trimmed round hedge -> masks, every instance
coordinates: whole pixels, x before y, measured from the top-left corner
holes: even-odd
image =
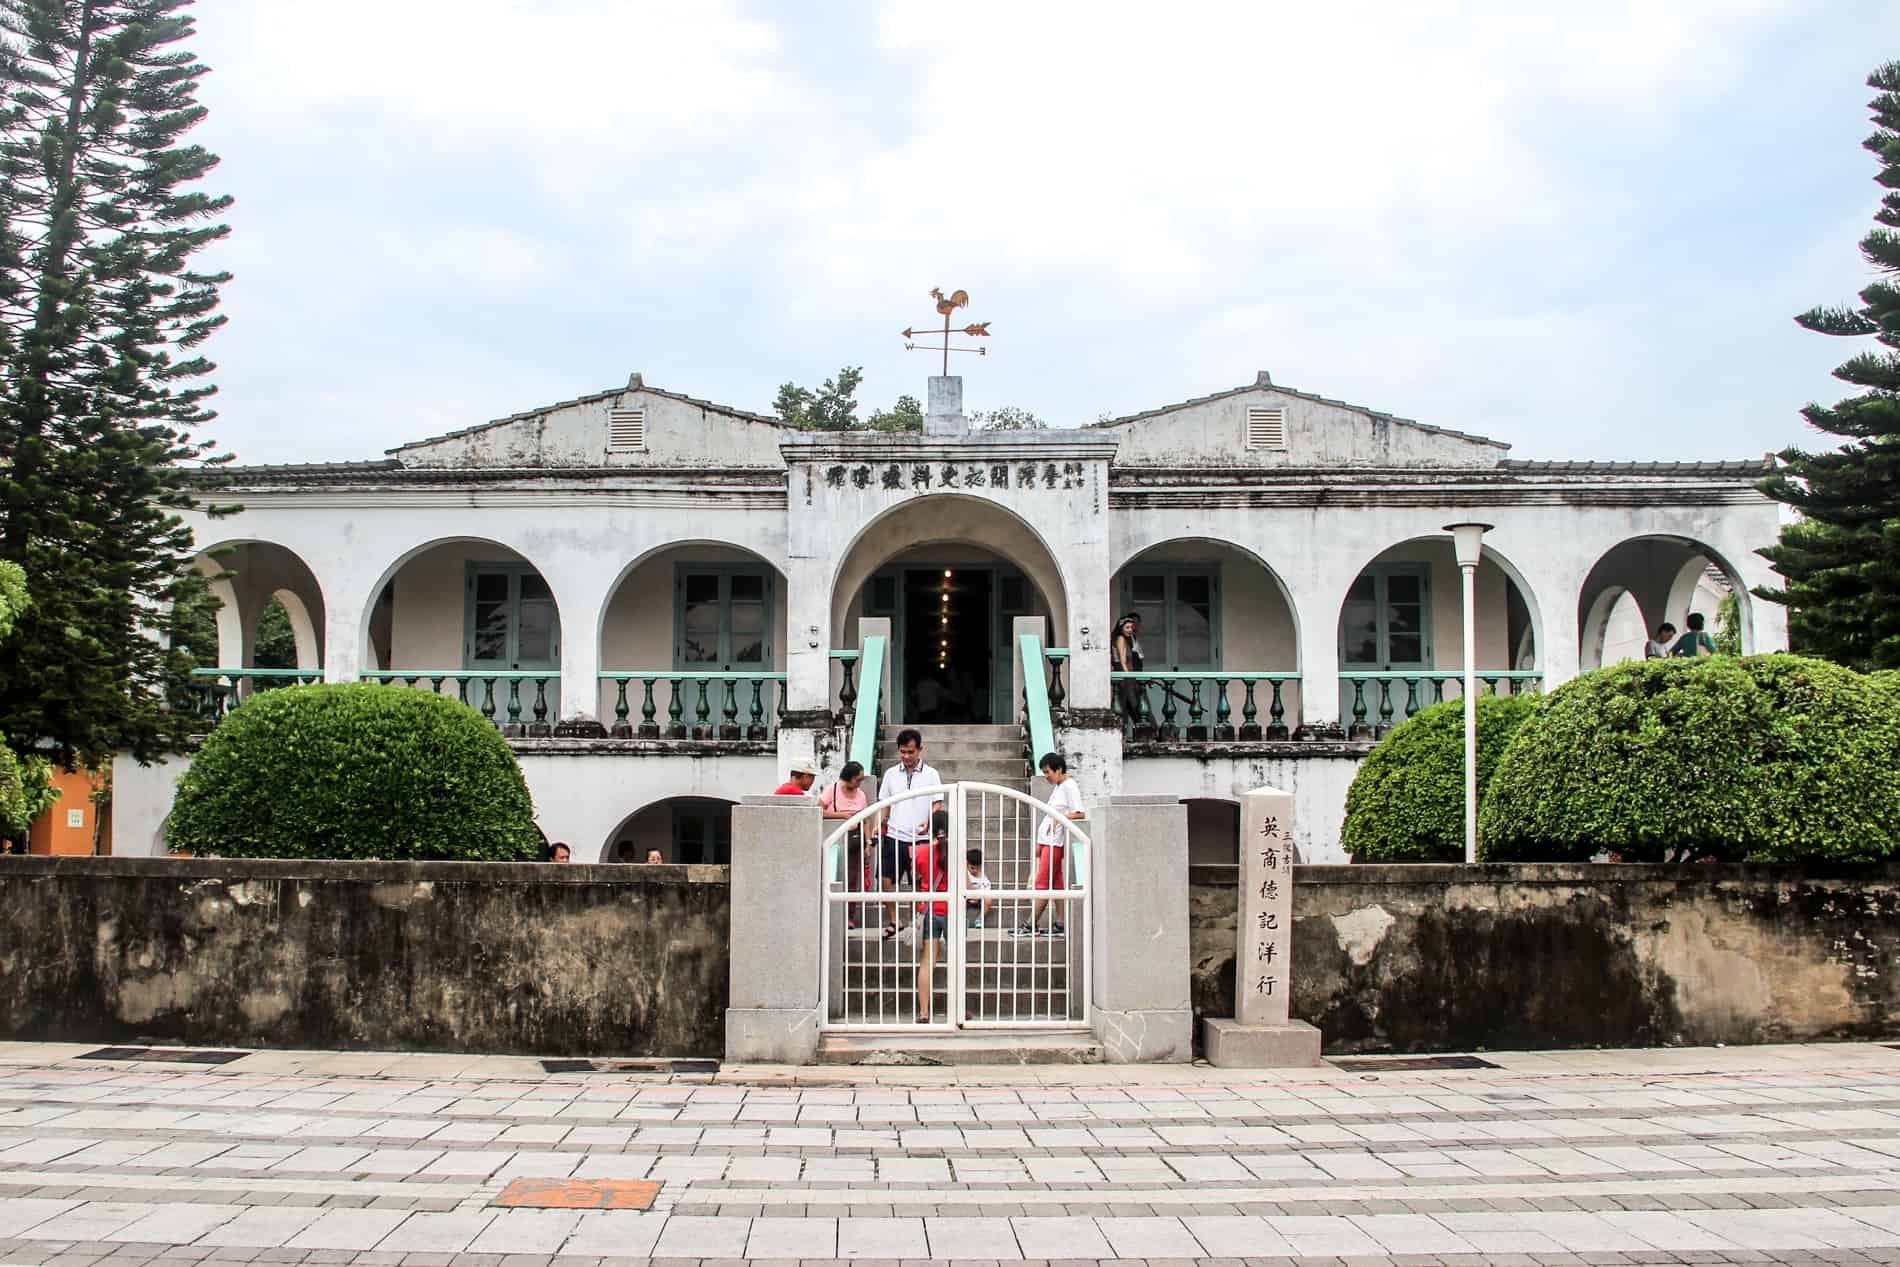
[[[180,783],[166,831],[170,848],[231,857],[525,861],[537,859],[541,846],[530,797],[514,754],[493,725],[458,700],[399,686],[364,683],[292,686],[259,693],[235,709],[211,732]]]
[[[1464,729],[1462,700],[1450,700],[1427,707],[1391,731],[1367,756],[1348,792],[1341,846],[1358,862],[1450,862],[1464,859]],[[1481,806],[1487,782],[1508,742],[1535,707],[1533,696],[1478,696],[1478,773]]]
[[[1690,858],[1865,861],[1887,858],[1900,846],[1900,696],[1848,669],[1823,661],[1786,654],[1631,662],[1589,673],[1551,693],[1506,749],[1480,806],[1481,857],[1494,860],[1579,860],[1609,850],[1631,862]]]

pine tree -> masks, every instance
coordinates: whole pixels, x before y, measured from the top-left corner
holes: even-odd
[[[229,231],[214,220],[231,201],[191,189],[217,162],[215,155],[179,140],[205,115],[194,94],[206,68],[184,47],[193,29],[185,0],[0,0],[0,476],[0,558],[23,564],[35,590],[8,649],[13,662],[0,678],[0,730],[18,744],[50,744],[64,761],[98,761],[125,747],[144,760],[181,739],[183,719],[165,709],[188,659],[164,645],[168,609],[204,600],[204,583],[188,566],[193,539],[176,512],[193,504],[201,467],[223,460],[195,432],[215,416],[207,406],[211,365],[196,349],[224,320],[215,314],[222,275],[192,270],[193,254]]]
[[[1789,605],[1792,646],[1861,669],[1900,667],[1900,342],[1900,289],[1892,281],[1900,271],[1900,106],[1900,61],[1881,66],[1866,82],[1879,93],[1870,104],[1877,130],[1862,144],[1882,162],[1876,180],[1885,190],[1874,228],[1861,241],[1861,254],[1883,276],[1860,292],[1860,307],[1817,307],[1795,318],[1803,328],[1834,336],[1874,336],[1884,349],[1861,352],[1837,368],[1835,376],[1865,390],[1829,408],[1811,403],[1801,412],[1816,430],[1849,440],[1837,448],[1813,454],[1793,447],[1780,454],[1782,466],[1762,485],[1764,492],[1794,508],[1801,518],[1783,529],[1778,545],[1761,550],[1785,579],[1784,588],[1757,590],[1762,597]]]

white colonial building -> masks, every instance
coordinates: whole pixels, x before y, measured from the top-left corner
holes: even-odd
[[[1746,651],[1785,647],[1784,612],[1748,593],[1772,576],[1754,551],[1777,535],[1777,507],[1754,488],[1765,463],[1598,463],[1513,460],[1503,443],[1276,386],[1264,372],[1244,386],[1089,427],[1020,432],[969,432],[956,379],[935,379],[926,434],[814,433],[630,379],[625,386],[400,446],[373,462],[239,468],[220,497],[242,513],[193,523],[221,599],[220,664],[204,681],[220,707],[254,689],[257,616],[274,597],[290,612],[300,670],[336,682],[373,678],[460,695],[504,727],[521,756],[544,831],[590,862],[663,847],[669,859],[718,859],[734,800],[770,790],[794,756],[834,768],[875,739],[875,721],[920,723],[966,774],[1023,777],[1014,742],[1028,710],[1052,725],[1087,794],[1164,793],[1186,798],[1209,843],[1230,837],[1235,793],[1269,782],[1297,790],[1307,858],[1335,857],[1344,790],[1371,733],[1457,688],[1462,652],[1460,578],[1446,524],[1473,519],[1492,524],[1476,576],[1478,666],[1495,690],[1547,688],[1620,652],[1630,628],[1653,627],[1735,593]],[[122,759],[115,771],[115,844],[120,853],[159,852],[178,763],[142,768]],[[1147,681],[1123,693],[1110,681],[1110,629],[1123,611],[1141,613]]]

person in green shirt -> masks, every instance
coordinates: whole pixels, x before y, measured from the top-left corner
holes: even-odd
[[[1705,618],[1699,613],[1691,613],[1687,618],[1687,629],[1676,642],[1670,652],[1672,657],[1695,657],[1715,654],[1715,647],[1712,636],[1704,630]]]

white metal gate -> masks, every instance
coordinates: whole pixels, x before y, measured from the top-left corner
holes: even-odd
[[[1083,828],[1024,792],[984,783],[966,782],[910,792],[872,805],[828,834],[824,843],[822,932],[825,948],[821,999],[825,1029],[854,1031],[1087,1026],[1090,972],[1088,899],[1089,843]],[[922,830],[921,842],[906,838]]]

